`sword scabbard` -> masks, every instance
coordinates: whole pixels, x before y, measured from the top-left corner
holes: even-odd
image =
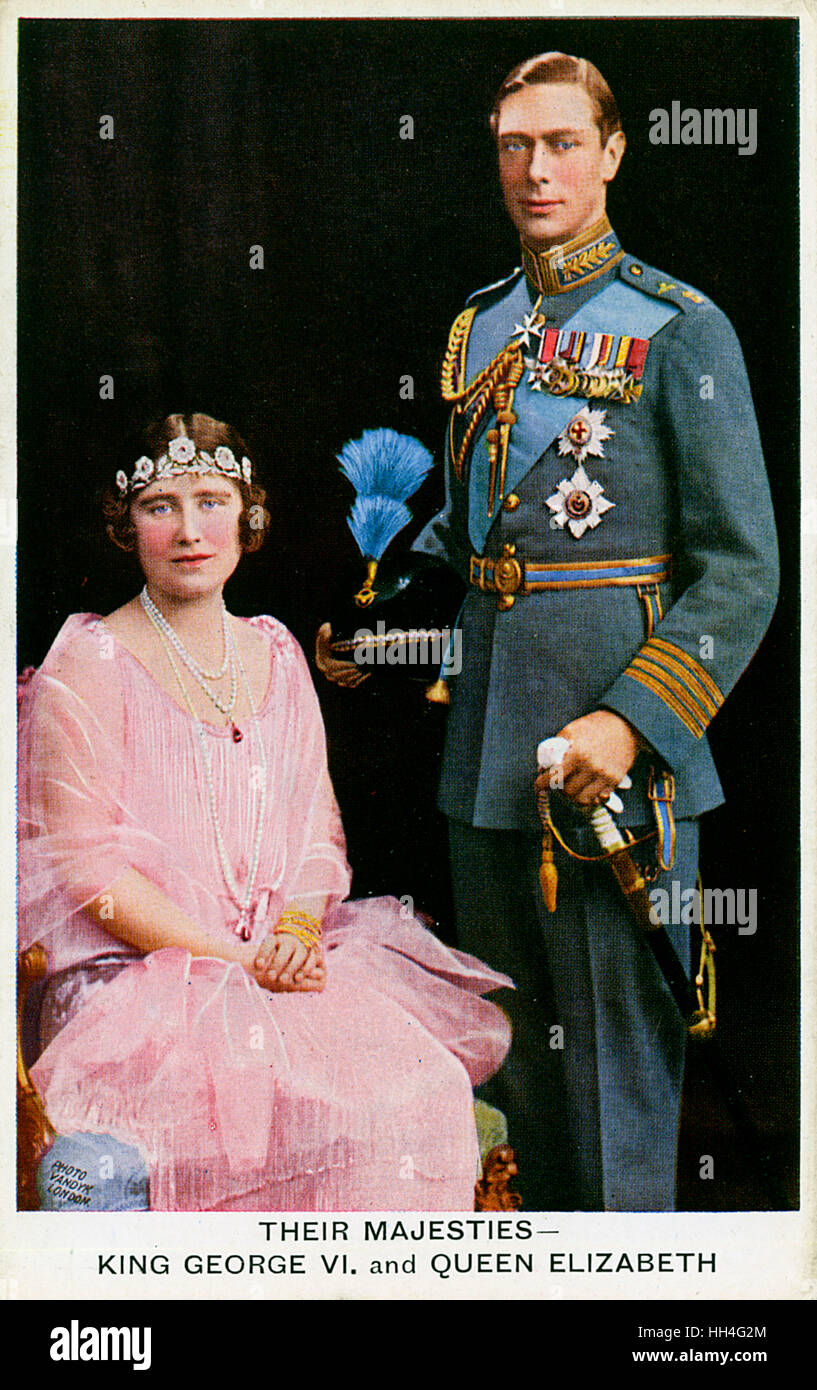
[[[652,904],[649,897],[646,880],[633,859],[628,848],[624,846],[610,855],[610,865],[630,909],[644,931],[653,932],[660,929],[660,922],[655,920],[652,911]]]

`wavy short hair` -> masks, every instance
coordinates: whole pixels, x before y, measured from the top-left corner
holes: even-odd
[[[186,434],[200,450],[213,454],[218,447],[227,446],[238,460],[249,453],[239,433],[232,426],[201,413],[186,415],[174,414],[153,423],[144,431],[138,449],[156,462],[165,453],[170,442],[181,434]],[[233,478],[242,498],[243,505],[239,520],[239,539],[243,552],[257,551],[263,544],[270,525],[270,515],[265,506],[267,492],[257,481],[247,484],[242,478]],[[131,517],[132,494],[123,496],[115,486],[109,485],[104,491],[102,503],[108,537],[122,550],[131,551],[135,548],[135,532]]]
[[[505,78],[497,94],[490,118],[490,127],[495,137],[497,133],[500,107],[507,97],[526,86],[539,85],[574,84],[583,88],[591,102],[600,134],[602,146],[606,146],[611,134],[623,128],[617,104],[610,88],[599,70],[588,60],[558,52],[549,52],[534,56],[517,65]]]

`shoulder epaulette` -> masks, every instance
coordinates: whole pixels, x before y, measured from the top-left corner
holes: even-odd
[[[618,268],[619,277],[627,284],[650,296],[665,302],[669,301],[684,312],[691,312],[703,306],[712,307],[712,301],[700,292],[678,280],[629,256],[625,256]]]

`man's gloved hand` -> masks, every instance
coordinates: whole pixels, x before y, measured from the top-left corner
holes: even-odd
[[[331,651],[331,624],[325,623],[319,628],[316,638],[315,658],[318,669],[332,682],[350,688],[355,687],[367,679],[370,673],[361,670],[360,666],[352,661],[339,660]]]

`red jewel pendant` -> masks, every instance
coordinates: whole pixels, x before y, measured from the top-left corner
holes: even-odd
[[[235,744],[240,743],[243,739],[243,733],[234,723],[232,726],[232,739]]]

